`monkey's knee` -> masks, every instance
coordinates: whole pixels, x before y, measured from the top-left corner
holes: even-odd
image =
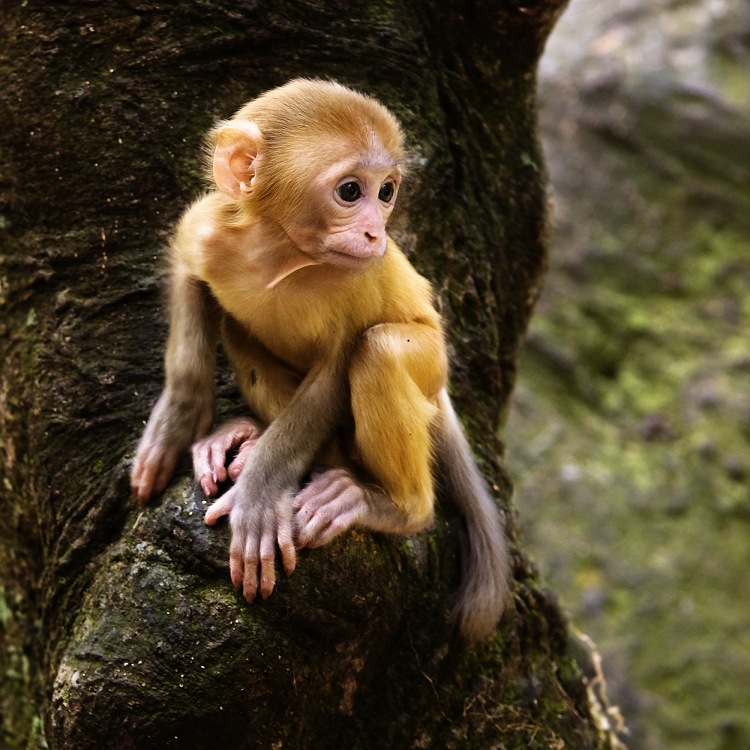
[[[394,504],[403,515],[404,519],[402,534],[415,534],[431,526],[434,520],[434,499],[431,492],[427,495],[421,493],[414,495],[391,498]]]
[[[389,392],[394,393],[405,383],[416,386],[422,396],[432,400],[444,386],[447,376],[447,360],[440,331],[426,325],[417,323],[390,323],[372,326],[361,334],[353,353],[352,366],[356,378],[364,378],[369,384],[378,379],[384,381]]]
[[[355,380],[363,379],[369,381],[379,377],[387,377],[399,363],[400,348],[398,342],[388,332],[386,325],[380,324],[367,329],[361,334],[356,343],[352,358],[350,370],[350,377]]]

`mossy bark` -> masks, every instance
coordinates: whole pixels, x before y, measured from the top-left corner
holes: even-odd
[[[247,606],[229,585],[226,562],[227,532],[202,525],[203,502],[184,469],[162,500],[141,513],[129,499],[127,460],[162,383],[161,360],[166,331],[161,300],[162,248],[178,212],[201,190],[201,137],[216,118],[228,116],[246,99],[295,75],[334,77],[377,95],[404,121],[415,156],[410,186],[393,231],[422,272],[434,279],[438,301],[450,326],[456,398],[485,470],[505,508],[511,493],[494,436],[513,383],[518,351],[544,268],[544,171],[536,134],[534,68],[563,2],[406,3],[94,2],[47,3],[29,0],[4,6],[0,90],[5,126],[0,134],[2,204],[0,452],[2,471],[0,530],[2,713],[6,746],[67,748],[402,748],[596,748],[610,745],[595,723],[585,683],[569,654],[566,626],[553,599],[540,588],[521,549],[515,549],[516,602],[491,643],[469,648],[457,641],[446,620],[457,575],[457,552],[449,517],[441,516],[434,530],[408,540],[354,533],[328,548],[304,554],[296,573],[265,603]],[[220,378],[220,411],[232,410],[238,395],[225,373]]]

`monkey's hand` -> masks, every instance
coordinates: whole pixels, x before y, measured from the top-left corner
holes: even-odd
[[[292,510],[291,493],[260,479],[250,465],[239,477],[235,485],[231,488],[207,510],[204,521],[207,525],[214,525],[221,516],[229,515],[232,534],[230,546],[230,576],[235,587],[241,589],[246,600],[252,602],[259,591],[264,600],[273,592],[276,583],[275,562],[277,546],[280,551],[285,574],[290,576],[296,565],[296,554],[292,533]]]
[[[159,494],[166,488],[179,460],[195,438],[206,433],[213,419],[213,398],[196,398],[192,392],[182,399],[177,389],[166,388],[163,392],[153,409],[143,435],[139,443],[131,472],[131,492],[142,506],[152,497]]]
[[[208,497],[214,496],[218,491],[218,484],[228,479],[236,481],[245,465],[253,447],[262,433],[261,426],[246,418],[239,418],[225,424],[206,438],[195,443],[192,447],[193,464],[195,477]],[[230,463],[226,466],[227,454],[234,450],[238,451]]]
[[[367,492],[354,478],[350,472],[342,468],[335,468],[313,475],[310,482],[296,496],[293,505],[296,536],[298,547],[318,547],[328,543],[356,523],[361,522],[368,516],[370,509]]]

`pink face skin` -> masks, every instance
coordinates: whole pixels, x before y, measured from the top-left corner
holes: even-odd
[[[345,268],[358,269],[384,254],[386,246],[386,224],[394,206],[401,179],[401,171],[390,155],[375,153],[338,162],[321,174],[311,190],[310,209],[301,222],[285,228],[288,235],[301,250],[318,261]]]
[[[258,245],[277,244],[276,256],[285,260],[289,252],[302,252],[310,261],[301,265],[296,260],[274,280],[284,278],[291,270],[311,264],[326,264],[345,269],[361,269],[384,254],[387,240],[385,228],[394,206],[402,175],[397,159],[385,148],[373,132],[363,152],[352,154],[352,144],[344,140],[339,142],[331,141],[322,158],[335,160],[332,166],[325,168],[306,190],[303,202],[304,207],[291,221],[269,226],[263,219],[253,229],[259,240]],[[260,130],[254,122],[233,121],[219,129],[213,164],[213,172],[217,189],[239,202],[253,193],[258,172],[262,181],[264,140]],[[278,244],[278,226],[292,243],[283,253]],[[312,154],[319,145],[315,143],[311,145]]]

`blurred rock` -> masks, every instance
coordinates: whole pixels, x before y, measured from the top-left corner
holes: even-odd
[[[517,408],[511,412],[504,433],[523,528],[539,564],[581,630],[592,635],[603,653],[612,702],[621,704],[633,735],[626,741],[631,750],[708,750],[750,747],[750,579],[746,572],[750,539],[750,329],[750,3],[743,0],[573,0],[550,41],[540,70],[541,124],[551,181],[554,224],[550,272],[522,360]]]

